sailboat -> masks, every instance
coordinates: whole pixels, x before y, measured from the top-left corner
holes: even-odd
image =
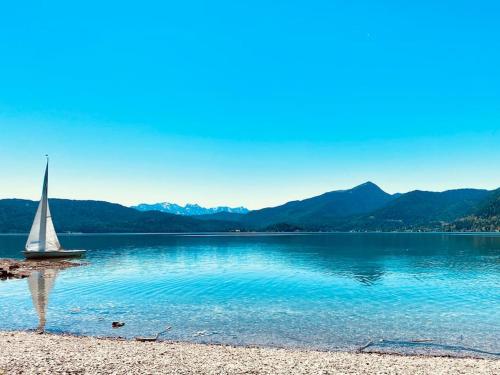
[[[48,203],[48,174],[49,160],[47,155],[47,161],[44,178],[42,196],[34,219],[26,245],[23,253],[27,259],[40,259],[55,258],[78,257],[84,254],[86,250],[63,250],[58,239],[52,220]]]

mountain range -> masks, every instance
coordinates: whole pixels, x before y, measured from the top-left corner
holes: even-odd
[[[200,214],[174,214],[160,210],[145,210],[102,201],[89,201],[58,199],[50,199],[50,207],[56,230],[60,232],[74,232],[97,233],[114,232],[148,233],[159,232],[267,231],[486,231],[500,231],[500,190],[462,189],[434,192],[416,190],[403,194],[388,194],[373,183],[368,182],[350,189],[333,191],[299,201],[293,201],[277,206],[246,212],[231,212],[223,209],[211,214],[202,209]],[[25,233],[29,231],[38,202],[19,199],[2,199],[0,203],[0,233]]]
[[[59,232],[108,233],[125,233],[190,232],[227,231],[238,229],[237,224],[227,221],[210,220],[206,221],[194,219],[188,216],[177,215],[156,211],[141,212],[135,209],[116,204],[103,201],[55,199],[49,199],[49,204],[55,228]],[[2,199],[0,203],[0,232],[7,233],[23,233],[29,231],[38,203],[34,201],[19,199]]]
[[[248,208],[242,207],[237,207],[233,208],[225,206],[220,206],[216,207],[208,208],[203,207],[197,204],[187,204],[183,206],[173,203],[165,202],[158,203],[150,204],[142,203],[138,205],[130,207],[137,210],[142,211],[157,211],[180,215],[190,216],[201,215],[213,214],[221,212],[237,213],[241,214],[245,214],[249,212]]]

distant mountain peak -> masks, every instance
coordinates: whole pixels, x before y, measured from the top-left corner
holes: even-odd
[[[371,181],[368,181],[360,185],[363,186],[368,186],[375,187],[379,188],[379,186]]]
[[[353,187],[353,189],[364,188],[375,188],[380,189],[380,187],[376,184],[370,181],[367,181],[357,186]]]
[[[158,203],[150,204],[143,203],[136,206],[130,207],[140,211],[157,211],[186,216],[192,216],[207,215],[222,212],[245,214],[249,212],[248,208],[242,207],[236,207],[220,206],[208,208],[203,207],[198,204],[194,203],[188,203],[184,206],[179,205],[174,203],[166,202],[162,202]]]
[[[379,186],[374,183],[370,181],[368,181],[366,182],[356,186],[349,190],[353,190],[364,189],[364,190],[369,189],[373,190],[374,189],[378,190],[383,191]]]

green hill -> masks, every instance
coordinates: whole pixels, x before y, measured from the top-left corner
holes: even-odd
[[[480,231],[487,232],[500,231],[500,189],[497,189],[490,194],[486,199],[481,202],[476,211],[472,214],[459,219],[449,225],[449,230],[462,231]]]
[[[444,224],[452,222],[477,210],[482,201],[490,195],[490,191],[475,189],[459,189],[441,192],[413,191],[399,196],[398,198],[389,203],[384,207],[354,222],[365,229],[376,230],[386,230],[429,229],[440,230]]]
[[[500,188],[491,193],[487,200],[483,201],[476,214],[481,217],[485,218],[500,217]]]
[[[340,218],[346,218],[358,214],[367,213],[377,209],[385,205],[394,199],[393,196],[385,192],[376,185],[370,182],[368,182],[348,190],[333,191],[314,197],[299,201],[292,201],[280,206],[253,211],[249,213],[242,218],[242,223],[251,228],[265,228],[277,224],[287,224],[293,227],[301,227],[311,229],[311,230],[329,227],[331,223],[337,222]]]
[[[58,232],[77,232],[92,233],[99,232],[103,233],[110,232],[122,233],[127,232],[143,232],[147,233],[160,232],[191,232],[224,231],[239,229],[237,225],[231,222],[225,221],[209,220],[203,221],[184,216],[169,214],[156,211],[140,212],[134,209],[107,202],[58,199],[50,199],[49,203],[55,227]],[[38,203],[30,200],[10,199],[0,200],[0,232],[7,233],[26,233],[30,229]]]

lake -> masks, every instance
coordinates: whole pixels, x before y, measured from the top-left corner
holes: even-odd
[[[173,327],[163,338],[182,341],[312,348],[334,350],[352,350],[372,340],[377,344],[373,349],[402,352],[444,352],[448,354],[486,355],[500,352],[500,235],[423,234],[345,234],[232,235],[60,235],[61,244],[68,249],[86,249],[89,266],[35,273],[29,279],[0,281],[0,330],[34,329],[42,324],[48,332],[128,337],[153,335],[167,326]],[[0,235],[0,257],[20,258],[27,237],[20,235]],[[111,328],[111,321],[124,321],[126,326],[118,329]],[[421,339],[433,341],[423,343],[409,343]],[[472,348],[478,351],[464,351],[459,348]]]

